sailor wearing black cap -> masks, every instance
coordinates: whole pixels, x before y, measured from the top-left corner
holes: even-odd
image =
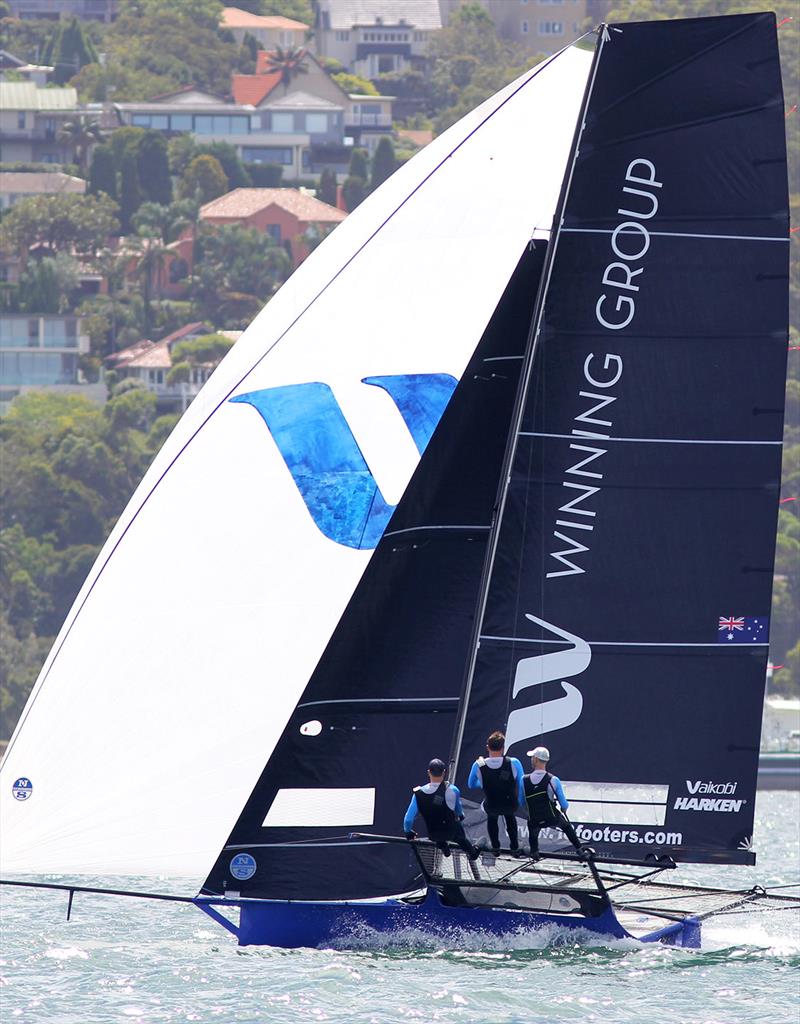
[[[472,860],[480,856],[480,850],[469,841],[461,823],[464,816],[459,789],[444,780],[446,766],[442,760],[435,758],[428,764],[429,783],[414,788],[412,797],[404,818],[403,829],[407,839],[417,838],[413,826],[418,814],[423,816],[430,840],[434,841],[445,856],[450,856],[448,842],[456,843]]]

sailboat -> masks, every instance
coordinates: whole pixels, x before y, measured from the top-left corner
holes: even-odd
[[[788,307],[788,208],[782,91],[773,14],[603,25],[502,89],[404,165],[319,246],[252,324],[178,423],[115,526],[53,646],[12,738],[0,774],[3,880],[80,892],[75,875],[178,875],[194,880],[185,897],[248,945],[311,946],[344,940],[359,929],[506,934],[543,926],[697,946],[703,917],[747,906],[787,907],[787,899],[758,890],[702,890],[659,880],[680,863],[754,864],[752,830],[780,473]],[[477,840],[484,827],[477,794],[465,790],[470,764],[499,727],[513,756],[546,741],[570,799],[572,819],[595,855],[583,863],[564,849],[561,833],[542,837],[542,861],[486,855],[474,863],[397,834],[404,809],[431,756],[450,757],[450,778],[464,790],[468,832]]]

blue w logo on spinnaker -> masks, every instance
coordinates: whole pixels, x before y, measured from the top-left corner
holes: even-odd
[[[386,503],[331,389],[324,383],[315,382],[264,389],[237,396],[229,401],[253,406],[261,415],[278,447],[316,525],[325,536],[339,544],[358,549],[371,549],[376,546],[396,506]],[[422,455],[458,382],[447,373],[364,377],[363,383],[383,388],[394,401],[419,451]]]

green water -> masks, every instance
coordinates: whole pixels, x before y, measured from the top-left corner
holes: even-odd
[[[794,913],[739,914],[705,926],[702,952],[638,945],[632,942],[559,941],[556,933],[522,935],[486,948],[464,935],[443,948],[419,933],[365,940],[357,951],[238,948],[234,939],[190,906],[77,894],[71,922],[65,922],[66,894],[3,889],[0,958],[0,1020],[39,1024],[202,1022],[293,1024],[311,1022],[545,1024],[556,1022],[673,1022],[677,1024],[795,1024],[800,1021],[800,921]],[[755,838],[760,860],[755,868],[692,867],[680,871],[677,880],[746,888],[755,883],[774,885],[800,880],[800,793],[760,793]],[[124,880],[132,888],[182,891],[179,881]],[[106,884],[120,886],[121,879],[107,879]]]

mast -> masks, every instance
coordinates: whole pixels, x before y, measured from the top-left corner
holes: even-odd
[[[467,664],[461,694],[449,761],[449,779],[455,779],[480,642],[480,638],[494,566],[516,451],[541,330],[543,314],[567,201],[582,137],[585,127],[585,118],[592,92],[603,47],[610,37],[606,23],[601,23],[596,30],[598,39],[581,105],[553,220],[553,226],[532,315],[524,359],[502,467],[495,514],[488,541],[485,561],[480,583]]]

